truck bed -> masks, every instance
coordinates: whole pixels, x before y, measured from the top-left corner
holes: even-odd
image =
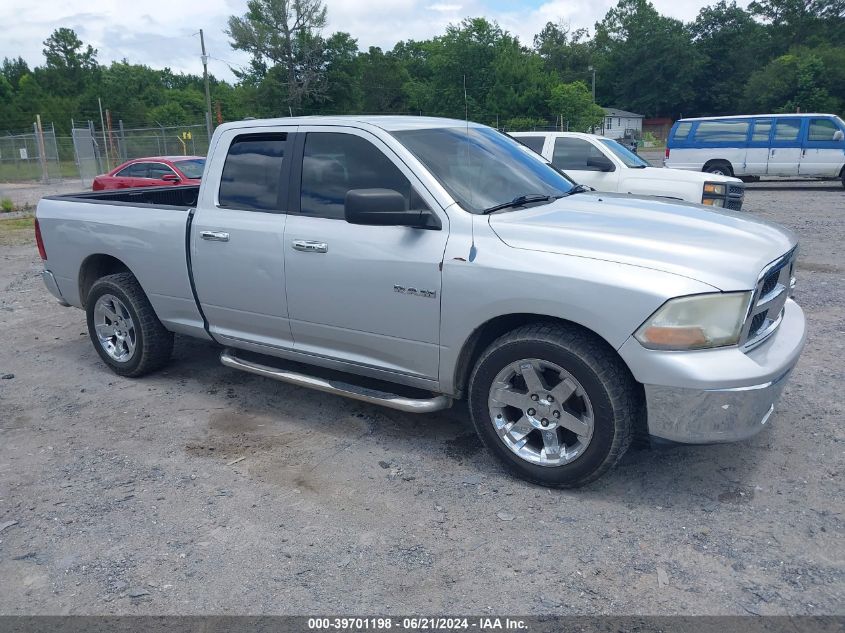
[[[204,337],[204,323],[195,301],[190,273],[190,227],[199,190],[198,186],[168,186],[78,193],[45,197],[39,202],[37,214],[48,258],[45,267],[52,271],[65,301],[74,306],[82,307],[80,288],[87,270],[99,261],[117,261],[133,272],[164,325],[173,331]]]
[[[181,186],[147,187],[73,193],[46,197],[46,199],[95,203],[121,204],[132,206],[174,207],[184,209],[195,207],[198,197],[200,185],[186,185]]]

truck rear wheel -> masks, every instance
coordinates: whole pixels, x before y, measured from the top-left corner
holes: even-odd
[[[604,342],[577,328],[553,324],[532,324],[517,329],[496,340],[481,356],[472,373],[469,388],[469,406],[474,425],[482,441],[510,472],[533,483],[556,487],[577,487],[593,481],[616,464],[630,444],[634,422],[641,409],[638,387],[631,374],[613,351]]]
[[[138,377],[161,368],[169,361],[173,346],[173,334],[164,328],[135,277],[130,273],[119,273],[103,277],[94,283],[86,299],[86,310],[89,335],[96,350],[105,363],[118,375],[129,377]]]

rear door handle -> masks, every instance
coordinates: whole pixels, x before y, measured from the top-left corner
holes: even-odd
[[[229,233],[225,232],[211,231],[201,231],[200,235],[203,240],[213,241],[228,242],[229,240]]]
[[[306,252],[322,253],[326,253],[328,249],[327,243],[309,240],[301,240],[297,239],[292,241],[292,246],[294,250]]]

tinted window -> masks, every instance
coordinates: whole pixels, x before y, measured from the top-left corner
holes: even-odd
[[[761,119],[754,122],[752,134],[752,141],[757,142],[768,142],[769,140],[772,123],[772,119]]]
[[[541,155],[545,141],[545,137],[539,136],[522,136],[515,139],[535,152]]]
[[[279,196],[282,165],[285,149],[287,135],[282,132],[272,134],[254,134],[237,136],[230,146],[223,169],[219,193],[219,206],[258,211],[279,211]]]
[[[830,141],[834,140],[833,137],[838,128],[832,120],[828,119],[810,119],[808,140],[813,141]]]
[[[780,119],[776,121],[775,130],[775,134],[774,139],[778,141],[797,141],[800,131],[801,123],[801,119]]]
[[[343,220],[345,199],[348,191],[356,189],[382,188],[398,191],[406,198],[406,209],[422,209],[429,208],[413,189],[410,182],[384,153],[367,140],[351,134],[315,132],[307,134],[304,151],[301,184],[301,213]]]
[[[557,138],[555,140],[552,164],[559,169],[564,170],[575,170],[600,171],[599,167],[589,165],[588,161],[595,158],[604,158],[604,156],[599,150],[586,140],[575,138]]]
[[[464,209],[478,213],[493,206],[514,200],[517,196],[539,194],[557,197],[569,192],[573,185],[566,177],[530,152],[510,137],[487,127],[455,127],[405,130],[392,133],[429,171]]]
[[[159,179],[163,176],[167,174],[171,174],[175,175],[175,173],[169,166],[159,163],[150,163],[149,168],[148,177],[154,179]]]
[[[115,175],[119,177],[123,177],[146,178],[148,171],[148,165],[145,163],[135,163],[128,166]]]
[[[704,121],[699,124],[694,137],[695,141],[700,142],[734,142],[741,143],[745,141],[748,133],[749,125],[749,121]]]
[[[682,122],[678,123],[673,134],[672,138],[675,140],[681,140],[686,139],[689,135],[692,126],[692,122]]]
[[[192,159],[186,160],[177,161],[174,163],[179,170],[189,179],[201,179],[203,172],[205,163],[205,159]]]

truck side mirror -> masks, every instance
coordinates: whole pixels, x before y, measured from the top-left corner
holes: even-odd
[[[615,167],[612,161],[605,156],[594,156],[587,159],[587,166],[592,167],[603,172],[611,172],[615,171]]]
[[[838,130],[834,132],[832,141],[841,141],[845,138],[845,134],[842,130]]]
[[[435,215],[430,210],[406,210],[406,198],[397,191],[389,189],[374,188],[370,189],[356,189],[348,191],[345,198],[344,212],[346,221],[352,224],[382,226],[405,226],[419,228],[440,230],[440,226]]]
[[[178,175],[174,174],[165,174],[161,176],[161,180],[165,182],[177,183],[181,181],[180,177]]]

